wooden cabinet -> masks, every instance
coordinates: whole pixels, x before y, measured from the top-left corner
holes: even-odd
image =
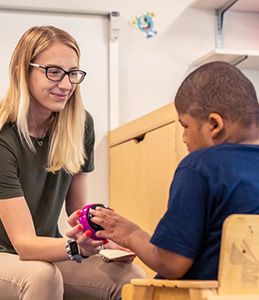
[[[182,142],[182,132],[174,106],[170,104],[123,126],[110,132],[109,140],[110,142],[110,194],[109,205],[113,208],[120,214],[130,219],[152,234],[159,220],[166,210],[170,185],[172,180],[175,169],[179,162],[187,152],[185,146]],[[153,276],[154,272],[144,267],[149,275]]]

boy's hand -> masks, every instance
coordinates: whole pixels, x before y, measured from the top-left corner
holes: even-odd
[[[91,220],[95,223],[101,226],[105,230],[101,230],[96,233],[97,237],[105,238],[113,241],[117,243],[123,247],[130,248],[130,240],[132,236],[136,231],[141,230],[139,226],[123,217],[117,214],[113,210],[109,210],[99,207],[95,209],[90,209],[93,216]],[[122,249],[125,250],[125,248]]]

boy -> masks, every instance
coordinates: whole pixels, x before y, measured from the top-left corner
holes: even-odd
[[[182,83],[175,98],[175,104],[179,117],[179,121],[184,128],[183,139],[187,146],[190,153],[178,166],[170,189],[168,208],[158,225],[152,237],[138,226],[110,210],[100,209],[93,211],[94,217],[92,221],[102,226],[104,230],[97,233],[99,237],[110,239],[132,250],[147,265],[158,273],[157,278],[178,279],[217,279],[222,224],[227,216],[236,213],[259,214],[259,130],[258,126],[259,108],[255,90],[251,82],[236,67],[224,62],[213,62],[202,66],[191,73]]]

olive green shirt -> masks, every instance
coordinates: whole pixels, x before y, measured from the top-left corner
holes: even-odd
[[[44,139],[42,146],[39,146],[36,138],[31,138],[36,149],[36,153],[30,150],[27,144],[21,141],[15,124],[7,123],[0,132],[0,201],[4,201],[4,199],[24,196],[30,210],[33,220],[37,236],[57,237],[61,236],[59,232],[57,222],[73,176],[62,170],[59,171],[54,174],[46,171],[45,167],[47,163],[49,138],[48,133]],[[82,172],[91,172],[94,168],[94,146],[95,138],[93,120],[91,116],[87,111],[85,131],[85,146],[87,159],[82,167]],[[16,253],[6,233],[1,221],[0,222],[0,252]],[[12,214],[17,214],[14,210]]]

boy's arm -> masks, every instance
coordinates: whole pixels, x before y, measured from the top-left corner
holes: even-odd
[[[174,279],[181,278],[188,270],[191,266],[193,262],[191,259],[163,249],[156,246],[150,243],[150,235],[139,227],[139,226],[110,210],[99,208],[92,210],[93,217],[92,221],[97,224],[98,224],[105,229],[96,233],[97,236],[109,239],[131,250],[148,266],[164,277],[170,279]]]
[[[182,277],[188,270],[191,266],[193,262],[192,260],[188,258],[178,254],[158,247],[150,243],[150,235],[146,232],[141,229],[139,229],[132,234],[129,238],[129,243],[128,247],[148,266],[152,269],[157,272],[165,278],[170,279],[177,279]]]

